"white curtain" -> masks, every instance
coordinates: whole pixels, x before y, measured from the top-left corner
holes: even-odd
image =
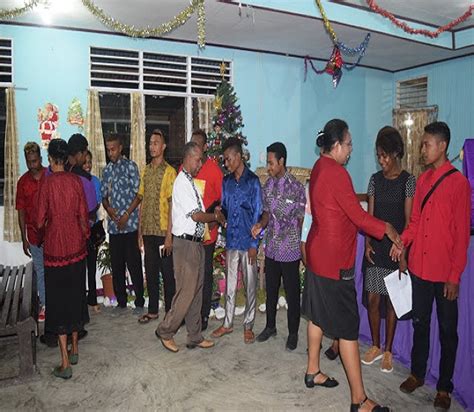
[[[20,242],[21,236],[17,218],[17,213],[15,208],[16,196],[16,188],[19,177],[19,147],[15,97],[15,92],[13,88],[7,88],[5,92],[6,94],[6,121],[5,140],[4,163],[5,170],[4,191],[4,231],[3,236],[5,241],[12,242]]]
[[[212,129],[212,119],[215,113],[213,105],[214,98],[202,98],[197,98],[198,106],[198,112],[199,128],[203,130],[208,134]]]
[[[105,148],[103,135],[99,99],[99,94],[97,90],[90,89],[88,95],[87,116],[85,126],[85,133],[89,143],[89,150],[91,151],[93,158],[92,174],[101,179],[103,170],[106,164]]]

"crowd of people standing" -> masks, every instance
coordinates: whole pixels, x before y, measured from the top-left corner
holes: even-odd
[[[287,148],[279,141],[267,147],[268,180],[262,188],[258,177],[245,164],[240,139],[230,137],[222,145],[226,176],[212,159],[206,157],[207,135],[198,129],[184,147],[182,167],[177,171],[165,161],[166,137],[159,128],[152,132],[148,148],[152,161],[140,172],[135,162],[123,156],[123,143],[118,135],[106,136],[106,149],[109,160],[101,180],[90,174],[92,159],[85,137],[77,133],[68,140],[52,139],[48,149],[49,168],[42,167],[39,145],[29,142],[24,149],[28,171],[18,180],[17,203],[24,252],[32,257],[38,285],[41,321],[45,319],[45,335],[53,342],[59,342],[61,364],[53,370],[54,375],[66,379],[72,377],[72,366],[79,361],[78,340],[87,334],[83,326],[89,321],[88,306],[98,312],[95,278],[97,246],[90,238],[91,229],[98,222],[97,211],[101,204],[107,214],[114,291],[118,302],[112,314],[122,314],[127,308],[126,269],[130,273],[135,297],[133,313],[142,325],[159,318],[160,273],[163,280],[165,315],[154,332],[166,350],[176,353],[180,350],[172,336],[185,323],[188,348],[212,348],[216,342],[204,337],[211,306],[214,252],[219,226],[226,229],[226,277],[224,323],[210,334],[215,340],[233,332],[238,277],[241,270],[246,300],[243,324],[244,343],[264,342],[276,335],[276,307],[282,278],[288,304],[286,350],[296,350],[301,315],[307,319],[308,361],[304,381],[307,387],[335,388],[340,383],[320,370],[320,353],[323,334],[333,339],[333,345],[325,353],[331,360],[340,355],[351,391],[351,410],[388,411],[365,395],[360,363],[370,365],[381,359],[381,370],[388,373],[393,370],[392,347],[397,319],[383,279],[394,270],[410,271],[413,287],[413,320],[414,336],[410,376],[399,388],[408,394],[424,384],[429,347],[429,331],[432,302],[436,299],[441,341],[441,364],[435,406],[449,410],[457,342],[457,300],[460,276],[465,266],[469,236],[470,184],[446,159],[451,132],[443,121],[426,125],[421,154],[428,169],[417,179],[400,167],[404,153],[403,140],[396,129],[384,126],[377,135],[375,150],[381,170],[370,177],[368,188],[368,211],[363,210],[354,191],[350,175],[345,168],[354,146],[347,123],[334,118],[319,132],[316,143],[321,153],[313,168],[308,191],[286,170]],[[365,286],[373,344],[361,358],[358,347],[359,319],[354,280],[357,231],[365,232]],[[253,330],[256,312],[257,270],[257,251],[262,230],[265,247],[266,326],[256,337]],[[306,266],[302,303],[299,277],[300,261]],[[144,267],[149,300],[146,314],[141,247],[144,253]],[[380,345],[380,318],[386,317],[385,346]]]

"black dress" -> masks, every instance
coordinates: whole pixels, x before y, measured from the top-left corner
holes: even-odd
[[[402,232],[405,226],[405,199],[414,197],[416,181],[414,176],[403,170],[397,178],[393,179],[389,179],[385,178],[382,171],[377,172],[371,176],[368,187],[368,196],[374,196],[374,216],[382,220],[392,224],[399,234]],[[370,243],[376,253],[371,255],[374,265],[366,261],[365,282],[365,291],[383,295],[388,295],[383,278],[399,267],[398,263],[391,260],[389,254],[392,243],[386,235],[382,240],[370,239]]]

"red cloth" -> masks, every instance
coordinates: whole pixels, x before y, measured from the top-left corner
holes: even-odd
[[[350,176],[344,167],[331,158],[321,156],[314,166],[310,176],[309,192],[313,222],[307,238],[306,248],[308,268],[318,276],[339,280],[341,270],[349,270],[354,268],[355,263],[357,236],[358,229],[361,229],[373,237],[380,239],[385,235],[385,223],[369,214],[363,210],[355,193]]]
[[[405,246],[411,245],[408,262],[410,271],[421,279],[436,282],[447,282],[458,283],[467,261],[467,249],[469,244],[470,232],[471,189],[468,180],[460,173],[454,173],[446,178],[435,190],[421,212],[421,203],[437,179],[453,167],[449,160],[437,169],[430,169],[419,176],[416,189],[410,222],[401,237]]]
[[[26,235],[29,243],[38,246],[43,235],[37,231],[36,224],[36,220],[38,201],[38,197],[39,189],[45,178],[46,167],[42,169],[39,179],[35,179],[30,171],[29,171],[22,175],[17,184],[16,205],[16,210],[25,210],[25,217]]]
[[[204,191],[203,200],[204,208],[206,209],[216,201],[221,201],[222,188],[223,174],[219,166],[214,160],[207,158],[194,180],[200,180],[204,182]],[[210,239],[203,244],[210,244],[216,242],[218,234],[218,226],[216,226],[210,230]],[[181,165],[179,169],[181,171],[182,167]]]
[[[44,266],[65,266],[82,260],[87,254],[86,241],[90,233],[88,222],[88,211],[82,183],[79,177],[69,172],[57,172],[51,174],[40,188],[37,221],[37,228],[45,228],[44,251]]]

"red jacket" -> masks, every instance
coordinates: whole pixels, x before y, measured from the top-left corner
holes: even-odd
[[[460,173],[456,172],[446,177],[435,190],[421,212],[421,203],[437,179],[453,167],[449,161],[437,169],[431,169],[421,174],[417,181],[417,185],[410,222],[401,237],[405,246],[411,245],[408,263],[410,272],[422,279],[434,282],[447,282],[458,283],[467,261],[467,249],[469,244],[470,230],[471,191],[468,180]]]
[[[385,234],[385,223],[369,214],[363,210],[355,193],[350,176],[344,167],[331,158],[321,156],[314,166],[310,178],[309,193],[313,220],[306,244],[307,262],[308,266],[313,273],[323,277],[340,280],[340,270],[349,270],[354,268],[355,264],[357,233],[360,228],[374,238],[381,239]]]

